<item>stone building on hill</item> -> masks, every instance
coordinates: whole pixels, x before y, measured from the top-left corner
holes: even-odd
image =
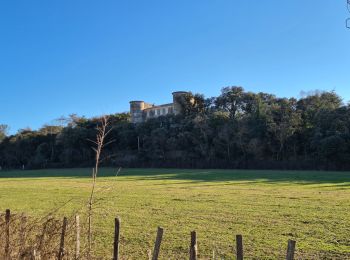
[[[181,106],[179,102],[180,99],[185,96],[189,92],[181,91],[177,91],[172,93],[173,97],[173,103],[171,103],[160,105],[156,105],[147,103],[143,101],[130,101],[130,105],[131,123],[139,123],[144,122],[149,119],[170,114],[179,114],[181,111]]]

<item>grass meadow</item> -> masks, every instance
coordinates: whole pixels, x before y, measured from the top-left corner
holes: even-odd
[[[116,178],[116,169],[106,168],[101,170],[98,178],[94,219],[94,252],[106,259],[111,259],[114,224],[114,216],[120,216],[122,221],[121,238],[121,254],[124,259],[147,259],[147,250],[153,248],[157,226],[161,226],[165,229],[161,248],[160,259],[188,259],[190,231],[197,231],[200,258],[207,259],[211,258],[214,250],[217,259],[234,259],[236,233],[243,235],[245,258],[250,259],[284,259],[288,239],[297,240],[296,259],[350,259],[350,172],[282,171],[218,170],[141,169],[123,169]],[[0,172],[0,209],[3,213],[7,207],[16,213],[25,212],[30,216],[41,217],[55,208],[57,217],[78,213],[84,216],[91,187],[91,169],[63,169],[57,170],[5,171]]]

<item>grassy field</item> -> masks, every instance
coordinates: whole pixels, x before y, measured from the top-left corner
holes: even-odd
[[[118,215],[122,220],[122,239],[121,254],[130,259],[146,259],[148,249],[153,247],[157,226],[162,226],[165,230],[160,259],[183,259],[188,258],[190,231],[197,230],[200,256],[208,259],[215,249],[216,255],[228,259],[233,259],[235,234],[243,234],[245,254],[248,259],[284,259],[288,239],[297,240],[297,259],[350,259],[350,172],[259,171],[217,170],[139,169],[125,169],[115,178],[116,169],[102,169],[98,178],[97,207],[94,223],[96,234],[95,251],[106,258],[111,258],[114,217]],[[0,172],[0,211],[10,208],[14,212],[25,212],[34,216],[41,216],[71,199],[73,199],[56,213],[61,216],[71,214],[76,211],[84,211],[91,186],[91,171],[87,169],[68,169],[60,170],[20,171]]]

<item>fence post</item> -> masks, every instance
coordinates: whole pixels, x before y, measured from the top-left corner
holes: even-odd
[[[114,239],[114,247],[113,260],[118,260],[119,258],[119,250],[120,232],[120,227],[121,221],[119,217],[117,217],[116,219],[115,217],[115,222]]]
[[[75,260],[78,260],[80,257],[80,220],[79,215],[77,215],[75,216],[76,232],[76,237],[75,254]]]
[[[288,240],[288,244],[287,253],[286,260],[294,260],[294,253],[295,249],[296,241],[290,240]]]
[[[155,245],[154,247],[152,260],[157,260],[159,255],[160,249],[163,233],[163,231],[164,231],[162,227],[158,227],[156,241],[155,240]]]
[[[243,242],[242,235],[236,235],[236,250],[237,260],[243,260]]]
[[[63,221],[62,230],[61,235],[59,251],[58,256],[58,260],[62,260],[64,255],[64,242],[65,236],[67,225],[67,218],[65,217],[64,216]]]
[[[48,219],[47,219],[43,226],[43,228],[40,238],[38,247],[36,251],[36,252],[38,255],[42,253],[42,248],[44,245],[45,235],[49,224],[52,219],[50,218]]]
[[[192,260],[196,260],[197,258],[198,251],[197,244],[197,238],[196,231],[192,231],[191,233],[191,237],[190,252],[190,258],[188,259]]]
[[[5,255],[5,260],[10,259],[10,222],[11,214],[10,209],[6,209],[5,218],[5,249],[4,247]]]
[[[27,218],[25,214],[23,212],[21,216],[20,233],[20,241],[19,254],[20,260],[23,255],[25,250],[26,234]]]

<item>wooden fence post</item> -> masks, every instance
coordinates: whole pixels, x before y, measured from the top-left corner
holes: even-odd
[[[197,238],[196,231],[192,231],[191,233],[191,237],[190,252],[190,258],[188,259],[192,260],[196,260],[197,258],[198,253],[197,242]]]
[[[43,228],[42,232],[40,236],[39,244],[36,251],[37,255],[41,255],[42,253],[42,249],[44,245],[45,235],[47,231],[48,226],[50,222],[52,219],[50,218],[48,219],[47,219],[43,226]]]
[[[114,247],[113,260],[118,260],[119,258],[119,250],[120,232],[120,227],[121,221],[119,217],[117,217],[116,219],[115,217],[115,222],[114,239]]]
[[[160,249],[163,233],[164,231],[162,227],[158,227],[156,241],[155,240],[155,245],[154,247],[152,260],[157,260],[159,255]]]
[[[60,245],[58,255],[58,260],[62,260],[64,255],[64,244],[65,236],[67,225],[67,219],[65,216],[63,219],[62,231],[61,234]]]
[[[79,215],[77,215],[75,216],[76,232],[76,237],[75,254],[75,260],[78,260],[80,257],[80,220]]]
[[[288,244],[287,253],[286,260],[294,260],[294,256],[296,241],[290,240],[288,240]]]
[[[243,260],[243,242],[242,235],[236,235],[236,250],[237,260]]]
[[[19,240],[20,238],[19,245],[19,254],[20,260],[23,255],[25,251],[26,234],[27,218],[25,214],[23,213],[22,213],[21,217],[20,232],[19,230],[20,234]]]
[[[11,214],[10,209],[6,209],[5,218],[5,246],[4,250],[5,254],[5,258],[6,260],[10,259],[10,222]]]

